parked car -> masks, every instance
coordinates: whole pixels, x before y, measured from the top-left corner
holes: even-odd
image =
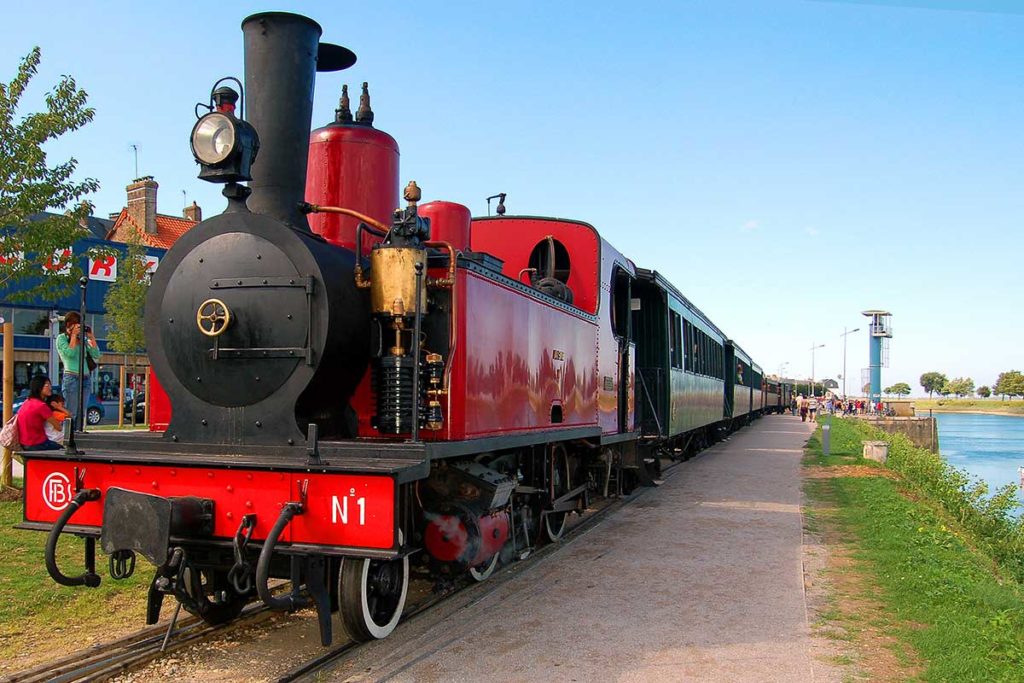
[[[140,396],[136,405],[136,423],[142,423],[145,419],[145,398]],[[125,401],[123,405],[123,413],[125,421],[131,421],[132,407],[132,398],[126,394]]]
[[[94,394],[90,392],[87,397],[86,402],[86,420],[89,425],[98,425],[105,416],[105,408],[102,403],[98,400]],[[27,399],[28,393],[27,389],[19,393],[13,405],[13,411],[15,415]],[[53,393],[63,394],[59,385],[52,387]]]

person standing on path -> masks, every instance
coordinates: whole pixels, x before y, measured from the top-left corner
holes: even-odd
[[[84,383],[87,393],[90,368],[90,360],[94,368],[100,357],[100,351],[91,328],[85,327],[87,355],[84,364],[80,365],[81,361],[80,335],[82,322],[79,312],[71,311],[64,316],[65,331],[57,337],[57,351],[63,366],[62,393],[66,398],[67,406],[75,422],[75,428],[80,429],[84,424],[84,415],[79,406],[79,392],[80,382]],[[79,373],[80,366],[83,371],[81,377]]]
[[[808,414],[808,402],[806,398],[801,395],[799,397],[799,411],[802,422],[806,422]]]
[[[819,407],[819,403],[816,397],[812,396],[809,400],[808,405],[809,414],[811,422],[816,422],[816,413]]]

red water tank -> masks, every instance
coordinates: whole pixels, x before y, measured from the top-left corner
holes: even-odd
[[[418,212],[420,216],[430,219],[430,228],[431,240],[448,242],[458,251],[466,251],[470,245],[471,213],[468,207],[457,203],[444,201],[433,201],[419,206]]]
[[[333,122],[311,133],[307,169],[306,200],[310,204],[346,208],[390,226],[392,213],[399,205],[399,150],[397,142],[388,134],[374,128],[367,87],[364,82],[359,108],[354,118],[350,111],[346,85]],[[340,214],[317,213],[309,215],[309,222],[313,231],[332,243],[352,250],[355,245],[355,232],[360,219]],[[366,238],[364,249],[372,242]]]

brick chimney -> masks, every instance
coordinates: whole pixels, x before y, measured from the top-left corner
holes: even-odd
[[[202,214],[201,207],[194,201],[192,205],[184,208],[183,213],[184,218],[191,221],[197,222],[197,223],[202,221]]]
[[[127,211],[138,227],[143,229],[147,233],[157,235],[156,217],[157,213],[157,195],[158,183],[150,176],[145,176],[137,179],[131,184],[126,187],[127,193]]]

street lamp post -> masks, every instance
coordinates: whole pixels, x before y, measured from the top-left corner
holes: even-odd
[[[814,353],[816,349],[823,348],[826,344],[815,345],[812,341],[812,346],[810,349],[812,356],[812,361],[811,384],[810,392],[812,399],[815,395],[815,355]]]
[[[844,333],[841,335],[843,339],[843,398],[845,401],[846,395],[846,377],[847,373],[846,368],[846,357],[847,335],[853,333],[858,332],[860,328],[855,328],[849,331],[844,325]]]

